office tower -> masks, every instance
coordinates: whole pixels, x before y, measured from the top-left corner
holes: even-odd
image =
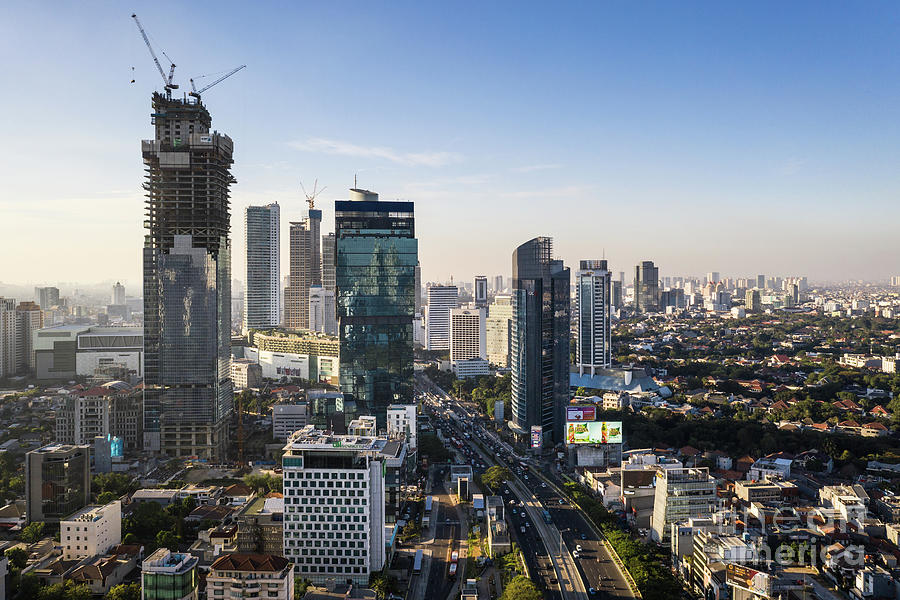
[[[290,285],[284,291],[285,305],[285,327],[289,329],[309,329],[309,288],[313,285],[322,285],[322,273],[320,259],[320,246],[321,242],[320,229],[322,211],[317,209],[309,209],[308,216],[299,222],[291,222],[289,232],[290,262]]]
[[[756,289],[751,289],[746,291],[745,304],[745,309],[749,312],[758,312],[761,308],[761,297],[760,290]]]
[[[611,274],[607,267],[607,260],[582,260],[576,275],[577,340],[576,359],[579,375],[589,374],[596,375],[598,369],[611,367]]]
[[[111,300],[111,305],[122,305],[126,304],[125,288],[120,282],[116,282],[112,287]]]
[[[413,398],[413,325],[415,294],[415,267],[418,262],[418,250],[414,224],[414,207],[413,202],[379,201],[378,194],[365,190],[352,189],[349,200],[335,202],[337,314],[340,344],[340,388],[356,405],[360,413],[375,415],[381,428],[385,425],[387,406],[397,403],[411,403]]]
[[[488,301],[487,276],[476,276],[474,282],[474,303],[476,307],[485,308],[487,307]]]
[[[139,392],[118,391],[114,388],[100,386],[66,395],[60,407],[54,411],[56,442],[80,445],[91,444],[96,436],[113,436],[122,440],[126,450],[133,451],[140,450],[142,443],[142,398]]]
[[[450,312],[450,357],[451,363],[462,360],[477,358],[487,360],[486,343],[486,325],[485,308],[453,308]]]
[[[387,443],[386,438],[334,435],[309,425],[291,436],[284,448],[282,463],[283,467],[285,512],[284,516],[283,555],[295,565],[297,576],[320,585],[330,580],[345,581],[350,580],[356,585],[367,585],[371,573],[382,570],[385,562],[385,458],[382,451]],[[338,289],[341,284],[341,265],[338,261]],[[308,493],[314,488],[316,495]],[[338,247],[342,243],[338,235]]]
[[[756,278],[756,287],[760,289],[765,289],[766,285],[766,279],[765,275],[761,274],[759,274]]]
[[[111,548],[120,544],[122,540],[121,532],[122,518],[121,501],[116,500],[108,504],[87,506],[71,515],[60,521],[60,538],[63,560],[79,560],[105,554]]]
[[[509,366],[509,338],[512,315],[513,317],[511,295],[497,295],[489,308],[489,313],[486,319],[486,348],[488,361],[492,364],[504,368]]]
[[[513,315],[510,339],[510,356],[512,375],[511,401],[512,407],[511,427],[518,435],[530,435],[532,426],[541,427],[543,442],[559,443],[563,440],[564,418],[563,411],[569,395],[570,270],[561,261],[552,259],[552,238],[538,237],[522,244],[512,253],[512,289]]]
[[[335,288],[335,242],[336,238],[334,233],[330,233],[322,236],[321,241],[322,278],[321,283],[325,289],[334,292]]]
[[[501,293],[503,290],[503,275],[495,275],[493,279],[493,287],[495,294]]]
[[[294,599],[294,565],[282,556],[251,553],[228,553],[220,556],[210,565],[206,580],[207,598],[235,599],[244,598],[277,598]]]
[[[142,153],[147,178],[143,188],[147,191],[144,252],[144,366],[145,449],[173,456],[197,456],[204,459],[225,460],[227,444],[227,424],[232,412],[233,395],[230,376],[231,292],[229,187],[232,182],[233,142],[229,136],[211,130],[211,117],[206,107],[197,99],[169,99],[155,92],[152,99],[155,139],[142,141]]]
[[[309,288],[309,330],[324,333],[331,335],[337,335],[335,294],[333,290],[329,290],[320,285],[314,285]]]
[[[197,600],[199,581],[198,570],[199,558],[189,553],[181,553],[173,552],[166,548],[159,548],[141,562],[141,579],[142,599]]]
[[[19,318],[16,309],[16,299],[0,297],[0,378],[10,377],[16,374],[21,361],[20,354],[21,350],[19,342]]]
[[[450,310],[458,305],[458,290],[457,286],[432,285],[427,292],[428,299],[426,317],[426,350],[449,350],[450,336]]]
[[[34,302],[38,304],[44,310],[60,305],[60,296],[59,289],[55,287],[34,287]]]
[[[17,339],[18,371],[20,372],[26,369],[33,370],[35,366],[34,345],[34,333],[43,327],[43,312],[38,304],[29,301],[20,303],[16,308],[17,317]]]
[[[87,505],[91,497],[90,447],[86,445],[69,445],[54,443],[26,453],[25,472],[26,519],[30,523],[36,521],[57,522]]]
[[[623,289],[625,288],[625,272],[620,270],[619,275],[619,280]]]
[[[715,479],[709,476],[708,468],[662,468],[657,470],[655,480],[655,495],[651,520],[651,538],[658,543],[670,539],[670,524],[684,522],[693,517],[710,516],[716,509],[718,504]]]
[[[623,294],[623,287],[621,281],[615,280],[617,281],[611,281],[611,298],[610,302],[612,307],[616,309],[622,308],[624,305]]]
[[[658,269],[652,261],[644,261],[635,267],[634,291],[635,307],[635,312],[658,312],[659,308],[659,294]]]
[[[244,298],[243,330],[247,331],[251,329],[270,329],[278,326],[281,318],[281,310],[279,304],[280,250],[280,208],[277,202],[263,206],[248,206],[245,210],[246,286]]]
[[[707,275],[707,284],[715,284],[720,282],[721,280],[719,272],[709,272]]]
[[[414,270],[415,284],[415,315],[422,316],[422,299],[421,276],[421,267],[419,263],[417,263]]]

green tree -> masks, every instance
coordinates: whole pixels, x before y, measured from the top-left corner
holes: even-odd
[[[500,466],[492,466],[486,470],[482,476],[482,482],[493,490],[498,490],[501,485],[512,476],[507,468]]]
[[[105,595],[104,600],[141,600],[142,592],[140,584],[136,583],[129,584],[119,584],[110,589],[108,593]]]
[[[36,521],[31,523],[30,523],[23,528],[19,536],[22,541],[29,544],[34,543],[42,539],[44,532],[45,526],[44,522]]]
[[[397,578],[391,575],[386,575],[382,572],[378,572],[372,576],[369,587],[375,592],[377,597],[382,599],[386,597],[397,590]]]
[[[10,548],[5,551],[5,555],[8,559],[11,566],[19,570],[24,569],[27,563],[28,557],[28,553],[23,549],[19,547],[13,547],[15,548]]]
[[[508,583],[499,600],[542,600],[544,596],[531,580],[523,576],[517,576]]]
[[[155,539],[157,546],[167,548],[171,550],[177,550],[178,544],[178,539],[174,532],[168,530],[158,532]]]
[[[98,494],[97,498],[97,502],[102,505],[108,504],[114,501],[118,498],[113,492],[109,491],[105,491]]]
[[[294,581],[295,585],[294,592],[294,600],[301,600],[305,594],[311,582],[307,579],[303,579],[296,577]]]

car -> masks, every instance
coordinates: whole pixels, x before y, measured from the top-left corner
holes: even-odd
[[[563,499],[559,499],[558,502],[561,505],[565,504],[565,501]]]
[[[526,514],[523,510],[521,513],[521,517],[524,518],[526,518]]]
[[[520,529],[520,530],[523,535],[526,531],[525,526],[521,526]]]
[[[541,487],[543,488],[547,488],[547,484],[544,482],[542,482]]]
[[[587,538],[586,534],[582,533],[580,536],[582,540],[586,540]]]
[[[577,544],[576,547],[576,552],[582,552],[582,546],[579,544]]]
[[[589,595],[595,595],[597,592],[596,588],[590,587],[588,591]]]
[[[580,552],[577,551],[573,552],[573,557],[574,559],[578,559],[579,557],[579,553]]]

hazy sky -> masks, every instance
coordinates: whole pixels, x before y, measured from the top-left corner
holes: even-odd
[[[557,254],[574,267],[578,259],[608,257],[612,270],[632,272],[637,261],[652,258],[663,276],[721,271],[723,275],[806,274],[812,279],[881,278],[900,273],[900,185],[898,181],[900,89],[900,3],[841,3],[595,2],[580,3],[350,2],[35,3],[11,2],[0,5],[0,54],[5,58],[0,86],[0,282],[34,282],[126,280],[137,293],[143,244],[140,139],[152,137],[149,95],[162,84],[129,13],[137,10],[155,45],[177,63],[177,82],[247,63],[249,67],[204,95],[216,128],[235,139],[232,227],[234,277],[243,280],[243,207],[277,201],[282,205],[282,238],[306,208],[297,182],[325,184],[323,232],[333,229],[333,200],[345,197],[356,173],[361,187],[415,202],[423,280],[509,273],[512,248],[535,235],[553,235]]]

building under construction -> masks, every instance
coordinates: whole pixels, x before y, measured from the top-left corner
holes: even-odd
[[[211,116],[197,95],[173,100],[169,94],[153,93],[152,102],[155,139],[141,142],[146,174],[146,229],[144,248],[144,448],[172,456],[195,456],[215,461],[225,459],[229,418],[232,412],[233,396],[230,369],[231,294],[229,185],[234,182],[231,172],[233,144],[228,136],[210,130]]]

